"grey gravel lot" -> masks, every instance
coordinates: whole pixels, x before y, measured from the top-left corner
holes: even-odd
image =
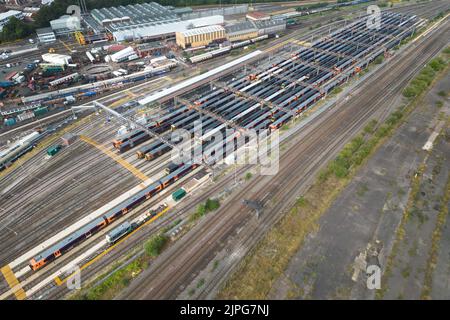
[[[391,274],[383,285],[387,286],[383,299],[419,299],[422,291],[425,271],[430,251],[432,234],[436,227],[437,215],[440,209],[439,204],[442,197],[450,170],[450,141],[440,134],[430,154],[421,149],[443,118],[443,113],[449,115],[450,106],[448,100],[436,94],[441,91],[450,92],[450,76],[446,76],[437,83],[407,120],[384,145],[380,147],[322,217],[319,223],[320,227],[317,232],[309,236],[302,247],[291,260],[286,272],[273,287],[270,297],[277,299],[374,299],[376,290],[367,289],[365,273],[360,273],[356,281],[352,280],[355,258],[364,251],[369,243],[374,244],[377,240],[382,249],[374,262],[380,266],[383,273],[394,243],[396,232],[400,224],[410,193],[413,179],[422,163],[426,164],[424,174],[420,176],[420,190],[416,200],[417,204],[405,225],[405,236],[399,244],[399,251],[391,258],[394,262]],[[450,247],[449,218],[443,228],[441,243],[439,247],[437,264],[433,276],[432,299],[450,298],[449,280],[450,268]],[[441,101],[445,104],[439,108],[435,101]]]

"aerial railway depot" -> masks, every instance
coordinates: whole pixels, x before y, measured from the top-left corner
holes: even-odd
[[[257,50],[184,81],[118,105],[118,111],[131,118],[136,110],[152,110],[140,118],[142,128],[132,127],[114,137],[111,132],[116,131],[117,120],[101,109],[100,120],[83,125],[73,133],[69,142],[64,141],[48,149],[49,158],[45,162],[36,157],[36,163],[31,167],[38,180],[47,175],[39,173],[38,166],[54,167],[64,159],[70,164],[68,155],[78,150],[95,154],[93,146],[97,144],[115,154],[148,179],[102,206],[105,202],[99,201],[94,209],[70,218],[70,224],[61,220],[57,227],[30,237],[17,254],[2,255],[2,263],[9,268],[9,288],[1,287],[1,298],[10,298],[13,293],[18,298],[38,298],[40,292],[52,292],[55,283],[49,274],[66,277],[64,264],[72,265],[75,260],[81,264],[98,259],[115,246],[160,216],[169,217],[173,207],[192,201],[188,185],[193,181],[193,175],[202,168],[208,171],[227,156],[226,152],[237,150],[234,144],[236,136],[228,137],[226,141],[210,140],[214,134],[224,134],[226,129],[236,129],[245,134],[246,129],[269,133],[278,130],[310,109],[337,87],[345,83],[360,73],[379,56],[392,54],[392,50],[417,32],[424,24],[424,20],[413,14],[404,14],[386,11],[382,13],[380,29],[367,29],[365,17],[358,19],[303,46],[290,44],[272,52]],[[203,158],[174,164],[170,156],[179,142],[171,136],[178,129],[184,129],[194,138],[195,124],[201,121],[202,127],[200,135],[195,137],[194,149],[202,150]],[[2,169],[13,164],[21,155],[33,148],[39,139],[49,133],[44,131],[22,139],[5,152],[0,153]],[[86,144],[87,140],[73,138],[86,133],[93,134],[92,143]],[[95,183],[94,178],[83,177],[81,181],[74,184]],[[39,102],[54,93],[46,93],[42,96],[32,96]],[[137,184],[129,179],[119,190],[125,191],[128,185]],[[68,93],[75,89],[84,94],[86,88],[70,87]],[[74,161],[80,161],[77,156],[72,162],[74,173],[79,169]],[[94,166],[98,158],[107,157],[107,153],[92,158]],[[231,140],[232,150],[223,147]],[[63,207],[59,205],[54,213],[58,214]],[[254,43],[250,40],[237,47]],[[166,196],[165,202],[160,201],[161,196]],[[17,172],[14,167],[8,174]],[[144,211],[146,215],[135,217]],[[163,206],[151,211],[156,205]],[[128,75],[119,75],[127,80]],[[17,278],[17,284],[10,279]],[[12,184],[11,190],[17,191]],[[134,74],[129,77],[142,76]]]

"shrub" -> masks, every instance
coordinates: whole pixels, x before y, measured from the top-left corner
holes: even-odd
[[[162,234],[158,234],[149,239],[145,244],[144,247],[146,254],[151,257],[155,257],[159,255],[162,249],[167,242],[168,240],[167,236],[166,236]]]

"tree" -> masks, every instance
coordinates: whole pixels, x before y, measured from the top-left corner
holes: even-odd
[[[3,30],[0,34],[0,40],[1,42],[14,40],[14,39],[18,39],[26,37],[32,33],[34,28],[30,25],[20,20],[15,17],[11,17],[8,22],[8,23],[3,26]]]

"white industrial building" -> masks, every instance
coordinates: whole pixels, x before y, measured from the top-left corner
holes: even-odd
[[[179,21],[164,23],[144,24],[140,26],[136,26],[131,28],[122,27],[112,32],[113,36],[116,41],[121,41],[145,38],[156,38],[161,37],[174,36],[176,32],[181,32],[196,28],[214,25],[221,25],[225,22],[223,16],[216,15],[218,16],[212,16],[189,20]]]
[[[117,62],[130,61],[138,58],[138,56],[132,47],[128,47],[115,53],[111,55],[106,56],[105,58],[105,62]]]
[[[79,18],[75,16],[64,15],[59,18],[54,20],[51,20],[50,23],[52,29],[56,35],[63,35],[80,30],[81,29],[81,25],[80,20]]]
[[[0,14],[0,31],[2,30],[4,25],[6,25],[11,17],[15,17],[20,20],[24,18],[23,12],[16,10],[9,10],[9,11],[1,13]]]
[[[45,53],[47,54],[43,54],[42,57],[43,61],[51,64],[62,65],[67,65],[71,63],[71,56],[69,55],[56,54],[50,53]]]
[[[54,42],[56,41],[56,37],[54,32],[53,32],[52,28],[48,27],[46,28],[41,28],[36,30],[37,35],[40,42],[43,43],[49,43]]]
[[[224,23],[224,19],[222,15],[216,15],[191,19],[184,19],[175,13],[175,11],[154,2],[123,6],[104,8],[91,10],[90,15],[90,23],[97,25],[96,29],[105,29],[114,36],[112,37],[117,41],[122,41],[146,38],[162,38],[170,36],[175,36],[175,32],[182,32],[189,29],[214,25],[220,25]]]

